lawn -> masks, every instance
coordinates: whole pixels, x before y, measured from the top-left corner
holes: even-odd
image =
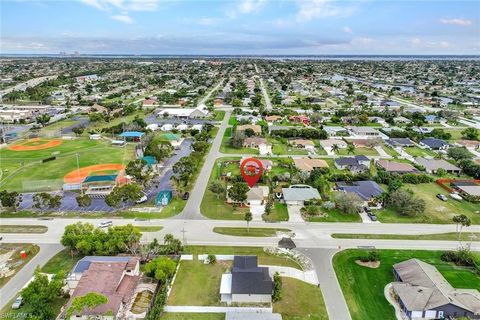
[[[133,226],[138,229],[143,233],[144,232],[157,232],[162,230],[164,228],[161,226]]]
[[[278,139],[270,138],[268,138],[268,142],[272,144],[272,150],[273,154],[278,155],[307,155],[308,153],[305,149],[301,148],[296,148],[292,146],[287,145],[287,143],[283,142]]]
[[[280,301],[273,303],[273,312],[282,314],[282,320],[299,320],[303,319],[318,320],[328,319],[325,305],[322,294],[319,288],[315,286],[293,278],[282,277],[282,298]]]
[[[382,147],[384,151],[388,154],[393,157],[397,157],[399,156],[398,152],[393,149],[393,148],[385,146]]]
[[[380,239],[403,240],[438,240],[457,241],[458,237],[457,233],[453,232],[448,233],[427,234],[415,235],[411,235],[389,234],[355,234],[337,233],[331,234],[332,238],[351,239]],[[461,241],[480,241],[480,233],[476,232],[474,233],[468,232],[468,229],[462,231],[460,238]],[[473,235],[475,237],[470,237]]]
[[[347,156],[360,155],[373,156],[377,156],[379,155],[377,151],[373,148],[361,147],[356,147],[353,154],[349,153],[351,154],[348,153],[347,149],[339,149],[337,153],[339,155]]]
[[[194,260],[196,261],[181,261],[172,290],[168,298],[167,305],[174,305],[201,306],[211,306],[220,305],[220,297],[219,293],[222,274],[226,272],[231,266],[231,262],[219,261],[214,264],[209,264],[205,265],[202,261]]]
[[[74,140],[62,140],[62,144],[56,147],[35,151],[14,151],[6,149],[0,149],[0,160],[3,172],[1,187],[11,191],[38,191],[39,189],[50,190],[57,190],[62,187],[64,176],[77,168],[77,161],[76,154],[78,154],[80,167],[88,166],[97,164],[114,163],[126,164],[134,158],[134,144],[128,144],[125,148],[113,147],[106,141],[83,139],[78,139]],[[53,156],[57,157],[55,160],[42,163],[38,161]]]
[[[442,201],[436,198],[436,194],[441,193],[445,195],[448,193],[442,188],[434,183],[422,184],[415,185],[409,184],[405,184],[404,187],[413,191],[415,195],[426,201],[426,209],[424,213],[414,217],[408,217],[400,216],[392,210],[388,209],[381,210],[376,212],[379,221],[389,223],[437,223],[439,224],[452,223],[453,216],[461,214],[467,215],[471,220],[473,224],[480,224],[480,208],[477,204],[469,202],[465,200],[459,201],[453,199],[449,197],[447,202]]]
[[[234,148],[229,146],[228,142],[232,135],[232,128],[226,128],[222,141],[220,148],[220,152],[228,154],[250,154],[254,155],[259,154],[259,150],[252,148],[238,148],[240,149]]]
[[[440,272],[455,288],[480,289],[480,278],[469,269],[458,267],[440,260],[441,251],[387,250],[380,250],[379,252],[381,265],[376,269],[360,266],[354,262],[362,254],[362,250],[354,249],[343,251],[335,255],[333,261],[335,271],[350,311],[353,320],[374,319],[395,319],[394,309],[387,301],[384,296],[384,287],[394,280],[392,269],[393,264],[398,263],[413,258],[418,258],[437,267]]]
[[[331,210],[321,209],[328,214],[324,217],[319,216],[309,217],[308,216],[307,221],[312,222],[360,222],[362,221],[360,215],[356,214],[345,214],[336,209]]]
[[[201,254],[213,254],[236,255],[256,255],[258,258],[258,263],[261,265],[271,265],[286,266],[294,268],[301,269],[300,265],[292,259],[286,256],[280,256],[271,254],[264,251],[262,247],[242,247],[220,246],[188,246],[185,250],[185,254],[192,254],[196,255]]]
[[[224,119],[225,113],[225,111],[221,110],[215,110],[214,112],[215,116],[214,120],[216,121],[220,121]]]
[[[0,233],[43,233],[47,232],[48,228],[49,227],[38,225],[0,225]]]
[[[228,124],[232,126],[235,126],[237,123],[236,117],[237,116],[234,115],[230,116]]]
[[[50,124],[45,127],[40,129],[40,133],[47,134],[53,134],[73,125],[80,121],[76,120],[68,119],[63,119],[65,120],[58,121],[54,123]]]
[[[225,318],[225,314],[223,313],[165,313],[158,319],[161,320],[224,320]]]
[[[225,235],[237,236],[254,237],[275,237],[278,232],[288,232],[292,230],[283,228],[252,228],[246,229],[248,228],[234,227],[214,227],[213,232]]]
[[[8,243],[0,244],[0,254],[5,254],[9,252],[13,251],[13,253],[10,257],[8,265],[13,271],[13,273],[5,277],[0,277],[0,289],[18,272],[39,252],[39,248],[37,245],[16,243],[17,244]],[[20,251],[25,251],[27,255],[27,259],[22,259],[20,255]]]
[[[410,155],[414,157],[421,157],[428,156],[435,157],[436,155],[436,153],[430,150],[417,147],[413,146],[415,147],[409,147],[403,148],[404,151]]]
[[[264,215],[263,217],[265,221],[269,222],[284,221],[288,221],[289,217],[288,212],[287,205],[282,203],[276,202],[275,202],[271,212],[267,215]]]

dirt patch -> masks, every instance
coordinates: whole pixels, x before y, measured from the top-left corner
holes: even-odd
[[[78,170],[74,170],[68,173],[64,177],[64,182],[69,184],[80,183],[88,176],[94,173],[110,171],[120,171],[125,169],[125,166],[121,164],[99,164],[97,165],[93,165],[81,168]]]
[[[39,138],[35,138],[26,141],[22,143],[14,145],[8,147],[9,150],[16,151],[34,151],[47,149],[51,148],[56,147],[62,144],[62,141],[58,139],[50,140],[44,140]]]
[[[377,269],[380,265],[380,261],[367,261],[355,260],[355,263],[361,266],[362,266],[375,269],[376,267]]]

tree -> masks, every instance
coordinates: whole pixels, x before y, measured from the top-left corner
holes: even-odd
[[[401,189],[399,189],[389,194],[387,205],[391,207],[401,215],[406,216],[415,216],[424,212],[426,205],[424,200],[420,198],[415,196],[411,192]]]
[[[469,140],[479,140],[479,133],[478,129],[472,127],[468,127],[470,128],[467,128],[461,132],[463,138]]]
[[[84,126],[79,126],[72,128],[72,132],[76,133],[74,134],[78,136],[79,136],[84,132],[85,128]]]
[[[142,187],[137,184],[133,183],[129,183],[121,186],[116,186],[109,195],[105,196],[105,203],[111,207],[117,207],[121,203],[129,201],[133,202],[137,202],[144,195],[143,192]]]
[[[401,188],[403,184],[401,180],[396,178],[394,179],[392,179],[388,184],[388,193],[391,193]]]
[[[43,192],[39,193],[38,193],[33,196],[33,207],[42,210],[58,208],[61,204],[62,196],[58,195],[53,196],[48,193]]]
[[[333,149],[331,150],[335,153],[338,153],[339,149],[340,149],[338,145],[337,144],[333,144],[331,149]]]
[[[46,114],[42,114],[36,117],[36,122],[42,126],[43,127],[50,121],[51,117],[50,115]]]
[[[174,274],[176,269],[176,262],[166,256],[162,256],[154,259],[149,262],[145,265],[145,273],[149,276],[154,278],[159,281],[163,284],[167,283],[167,280],[171,278]]]
[[[355,147],[353,143],[349,143],[351,144],[348,144],[347,149],[347,153],[349,154],[353,154],[355,151]]]
[[[197,152],[201,154],[205,154],[207,151],[210,145],[208,142],[204,141],[197,141],[192,144],[192,149],[193,147],[194,152]]]
[[[21,199],[21,198],[18,192],[12,191],[14,192],[8,192],[7,190],[4,190],[0,191],[0,204],[4,207],[13,209],[15,212],[17,208],[20,203]]]
[[[34,273],[33,279],[20,293],[25,303],[24,312],[28,313],[33,319],[46,320],[54,319],[56,315],[53,311],[52,302],[62,294],[63,280],[64,276],[63,272],[57,273],[50,282],[47,275],[41,273],[39,268],[37,267]]]
[[[242,203],[247,200],[247,193],[249,189],[248,185],[244,182],[236,182],[234,183],[233,183],[232,187],[228,189],[228,195],[233,201],[238,203]]]
[[[453,217],[453,222],[456,223],[456,227],[457,237],[460,242],[460,238],[463,226],[464,227],[469,227],[471,224],[471,219],[465,215],[464,214],[460,214]]]
[[[274,275],[274,283],[272,297],[272,301],[275,302],[281,300],[282,296],[282,280],[279,273],[277,271]]]
[[[177,255],[178,254],[183,250],[183,246],[180,240],[176,238],[171,234],[166,234],[164,237],[164,253],[167,254],[173,254]]]
[[[345,192],[338,192],[335,197],[334,201],[335,201],[336,208],[337,208],[342,212],[346,214],[353,214],[358,213],[359,209],[362,205],[363,204],[363,200],[355,193],[349,192],[343,193]]]
[[[452,147],[448,149],[447,154],[448,156],[456,161],[469,160],[473,158],[473,156],[466,148],[462,147]]]
[[[108,298],[104,295],[94,292],[90,292],[82,296],[76,296],[73,300],[71,306],[67,310],[66,315],[66,319],[70,319],[74,314],[82,315],[84,311],[88,310],[92,310],[99,306],[108,303]]]
[[[249,224],[251,220],[252,222],[253,217],[251,212],[249,211],[245,213],[244,218],[244,219],[247,223],[247,231],[249,234]]]
[[[186,186],[192,175],[195,173],[197,164],[193,157],[189,156],[187,157],[183,157],[177,162],[173,165],[172,170],[178,180],[183,182],[184,186]]]
[[[159,141],[156,139],[154,139],[148,143],[145,149],[144,154],[144,155],[149,156],[154,156],[157,161],[161,161],[166,158],[170,157],[174,149],[170,142],[166,141]]]
[[[218,200],[219,198],[219,196],[225,192],[225,189],[223,185],[220,181],[214,180],[209,186],[209,190],[215,194],[216,194],[217,198]]]
[[[251,137],[255,135],[255,131],[253,130],[254,129],[248,128],[244,130],[244,133],[246,137]]]
[[[80,195],[76,197],[76,200],[79,207],[85,208],[91,205],[92,201],[90,197],[87,195]]]
[[[148,165],[146,161],[142,159],[136,159],[134,160],[129,162],[125,170],[125,173],[131,176],[139,183],[143,185],[145,185],[148,181],[150,179],[152,170],[151,169]]]

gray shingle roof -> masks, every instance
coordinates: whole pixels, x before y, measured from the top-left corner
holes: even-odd
[[[232,294],[271,294],[273,289],[273,283],[267,267],[258,267],[256,256],[235,256],[232,271]]]

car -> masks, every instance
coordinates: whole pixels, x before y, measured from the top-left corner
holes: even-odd
[[[99,228],[104,228],[109,227],[113,225],[113,222],[111,221],[102,221],[104,222],[100,222],[98,225]]]
[[[463,200],[463,199],[457,192],[454,192],[450,193],[451,198],[452,198],[459,201]]]
[[[20,296],[16,298],[11,307],[13,309],[20,309],[21,305],[22,307],[23,302],[23,298]]]
[[[442,194],[437,194],[436,197],[441,200],[443,201],[447,201],[448,200],[446,196]]]
[[[144,194],[138,201],[135,202],[138,204],[140,204],[146,202],[148,199],[147,195]]]
[[[377,221],[377,216],[372,212],[371,212],[367,213],[367,214],[372,221]]]
[[[184,200],[188,200],[189,198],[189,194],[190,196],[189,192],[185,192],[182,196],[183,201]]]
[[[366,213],[368,214],[373,212],[371,210],[369,207],[365,207],[363,208],[365,212]]]

